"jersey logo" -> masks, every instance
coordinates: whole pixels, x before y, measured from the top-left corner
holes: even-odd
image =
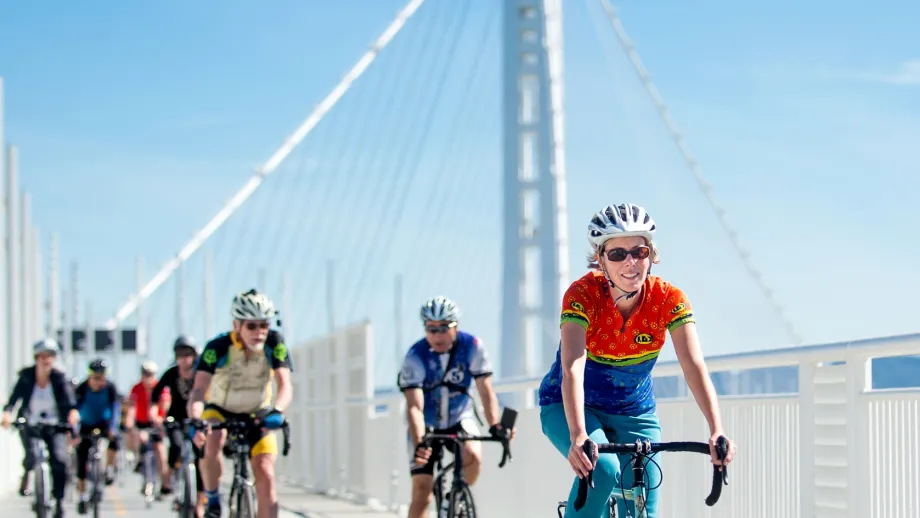
[[[202,356],[202,360],[208,365],[212,365],[216,363],[217,359],[217,355],[216,351],[210,349],[205,351]]]
[[[679,303],[669,312],[672,314],[676,314],[685,309],[685,307],[686,307],[684,303]]]
[[[585,311],[584,307],[578,302],[576,301],[572,301],[570,305],[574,309],[580,312],[584,313]]]
[[[653,343],[653,337],[648,334],[642,333],[637,335],[636,335],[634,339],[635,343],[645,345]]]
[[[445,373],[444,382],[452,384],[461,384],[466,376],[462,367],[454,367]]]
[[[275,346],[273,354],[274,358],[280,362],[284,362],[287,357],[287,352],[286,347],[284,343],[280,343]]]

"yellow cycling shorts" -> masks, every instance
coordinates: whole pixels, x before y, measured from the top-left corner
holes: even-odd
[[[278,455],[278,446],[275,434],[270,431],[259,429],[253,431],[247,439],[250,445],[250,457],[252,458],[258,455],[265,454]],[[240,419],[249,419],[251,414],[230,412],[216,405],[210,404],[206,404],[201,419],[205,421],[220,422],[224,422],[227,418]]]

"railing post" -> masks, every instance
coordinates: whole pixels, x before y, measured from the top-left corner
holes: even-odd
[[[847,358],[847,409],[849,429],[848,440],[849,445],[847,457],[849,498],[848,506],[851,516],[871,516],[870,500],[872,467],[869,463],[870,455],[867,449],[872,447],[869,437],[869,418],[867,401],[863,395],[871,386],[871,360],[862,355]]]
[[[798,439],[799,447],[799,518],[807,518],[815,516],[815,376],[816,363],[810,361],[799,364],[798,372],[799,406],[799,435]]]

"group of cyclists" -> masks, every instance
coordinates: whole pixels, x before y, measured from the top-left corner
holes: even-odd
[[[606,517],[609,495],[632,475],[614,456],[588,455],[590,443],[662,440],[650,374],[669,333],[686,381],[709,426],[712,463],[717,466],[727,465],[735,455],[735,445],[729,440],[726,456],[716,454],[716,441],[725,436],[718,401],[703,359],[690,301],[679,288],[651,274],[652,265],[661,260],[654,238],[656,223],[642,207],[632,204],[608,205],[592,217],[588,225],[588,272],[569,286],[562,299],[559,350],[539,389],[540,421],[548,442],[566,457],[575,475],[565,517]],[[271,327],[278,313],[267,295],[253,290],[236,294],[231,304],[232,330],[210,340],[201,351],[191,339],[182,335],[174,342],[175,364],[158,378],[156,364],[143,363],[140,381],[123,400],[108,376],[108,367],[104,359],[90,362],[88,378],[75,387],[63,372],[53,367],[60,347],[50,338],[34,345],[35,364],[22,370],[3,413],[2,426],[9,427],[17,402],[20,416],[66,423],[83,431],[99,428],[109,440],[104,483],[111,484],[123,433],[127,448],[141,456],[152,447],[163,494],[171,493],[171,470],[177,466],[186,437],[195,445],[199,517],[220,518],[222,509],[219,485],[227,431],[208,427],[227,420],[251,419],[258,423],[248,439],[258,506],[258,518],[277,518],[278,508],[274,471],[278,448],[274,431],[284,425],[284,413],[292,401],[291,360],[282,335]],[[409,347],[396,382],[406,400],[408,463],[412,479],[409,518],[426,517],[432,494],[434,467],[446,448],[432,447],[424,439],[428,433],[477,435],[476,410],[469,392],[474,384],[480,397],[490,435],[511,440],[516,430],[501,427],[498,401],[492,385],[492,364],[481,339],[459,329],[460,308],[451,300],[441,295],[424,302],[419,313],[425,336]],[[67,481],[68,439],[59,433],[42,437],[49,448],[56,518],[63,517],[62,501]],[[451,452],[462,457],[464,483],[473,486],[481,471],[481,444],[470,440]],[[78,440],[76,471],[79,513],[85,513],[85,484],[88,441]],[[581,510],[573,508],[579,481],[591,472],[594,486]],[[651,480],[645,509],[649,518],[658,517],[658,484]],[[20,493],[27,494],[28,476],[34,464],[27,446]],[[164,420],[170,419],[188,426],[164,429]],[[617,501],[618,515],[626,515],[625,502]]]
[[[223,467],[222,455],[227,432],[209,427],[228,419],[253,422],[250,453],[258,501],[258,518],[278,518],[278,500],[275,488],[274,463],[278,449],[273,431],[284,425],[284,411],[291,402],[293,392],[290,377],[292,365],[281,333],[270,328],[278,313],[267,295],[251,290],[237,294],[231,303],[233,329],[214,338],[200,349],[192,338],[180,335],[173,344],[175,364],[159,376],[157,364],[147,361],[141,365],[140,379],[123,398],[110,378],[109,364],[102,358],[89,362],[87,378],[79,383],[54,366],[61,349],[55,340],[46,338],[33,345],[34,365],[22,369],[2,414],[2,426],[8,429],[14,420],[13,413],[18,404],[16,419],[25,418],[28,423],[67,423],[71,432],[48,433],[41,438],[48,447],[54,518],[63,518],[65,489],[69,482],[68,468],[73,445],[78,514],[86,514],[89,497],[86,483],[88,458],[92,443],[88,436],[96,429],[107,441],[103,484],[110,485],[116,480],[117,454],[124,447],[135,454],[134,472],[141,472],[144,455],[152,449],[162,496],[172,493],[172,473],[181,461],[182,445],[188,438],[194,446],[198,517],[221,518],[222,510],[219,484]],[[27,429],[20,433],[25,453],[19,494],[28,497],[30,477],[35,463]],[[186,425],[165,427],[167,421]],[[278,388],[273,395],[272,380]]]

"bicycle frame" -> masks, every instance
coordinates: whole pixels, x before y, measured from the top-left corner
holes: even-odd
[[[194,423],[189,418],[180,423],[169,417],[163,425],[171,442],[172,438],[171,432],[175,430],[181,430],[183,438],[181,449],[181,465],[177,468],[170,467],[172,474],[173,488],[177,479],[184,485],[182,494],[177,493],[173,501],[173,508],[181,518],[193,518],[196,514],[197,506],[199,497],[196,482],[196,459],[195,448],[189,436],[189,432],[192,427],[201,431],[207,428],[204,423]]]
[[[91,495],[88,503],[93,509],[94,515],[98,517],[99,511],[98,505],[102,501],[104,481],[101,480],[104,476],[101,469],[101,459],[102,455],[99,448],[99,444],[103,437],[99,428],[95,428],[89,433],[85,434],[81,434],[81,439],[91,441],[87,459],[88,465],[87,474],[91,479]]]
[[[250,430],[262,428],[263,424],[257,418],[243,420],[231,419],[210,426],[212,430],[228,430],[227,441],[232,441],[232,458],[234,462],[234,475],[229,497],[231,515],[240,518],[250,518],[233,512],[239,513],[238,503],[235,498],[244,487],[250,488],[242,497],[246,499],[250,514],[255,515],[255,498],[253,484],[250,474],[251,470],[249,455],[251,446],[247,437]],[[289,424],[285,421],[281,428],[284,438],[282,455],[287,457],[290,447],[290,431]]]
[[[501,436],[471,436],[464,433],[444,434],[427,433],[418,444],[417,448],[430,447],[437,444],[454,444],[454,461],[442,469],[442,458],[436,459],[436,468],[437,474],[434,480],[433,491],[438,512],[441,513],[443,504],[443,477],[448,470],[452,470],[452,481],[449,493],[450,497],[447,510],[447,518],[453,518],[455,514],[455,501],[452,495],[462,492],[468,488],[462,477],[463,464],[462,459],[462,443],[470,441],[489,442],[500,442],[504,451],[498,468],[503,468],[506,463],[512,459],[510,448],[510,431],[514,428],[517,412],[513,409],[505,407],[501,419],[501,427],[505,433]],[[475,506],[470,492],[468,505]]]
[[[54,434],[67,432],[73,434],[73,429],[69,425],[42,423],[29,424],[25,417],[21,417],[16,420],[15,426],[24,432],[29,441],[29,446],[34,459],[34,481],[35,487],[33,509],[39,518],[44,518],[51,513],[51,501],[50,494],[51,488],[49,483],[51,476],[48,464],[50,457],[44,440],[47,430]]]

